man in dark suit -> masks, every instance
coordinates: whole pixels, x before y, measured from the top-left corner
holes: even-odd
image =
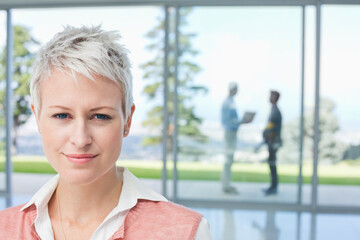
[[[271,175],[271,183],[270,187],[264,190],[265,195],[277,194],[278,180],[277,170],[276,165],[276,156],[277,150],[281,147],[282,143],[281,137],[282,117],[279,109],[277,105],[280,95],[280,93],[276,91],[270,91],[270,102],[272,105],[272,107],[267,126],[263,132],[263,136],[264,140],[268,147],[269,156],[268,161],[269,166]]]

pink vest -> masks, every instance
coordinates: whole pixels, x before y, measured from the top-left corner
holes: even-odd
[[[166,240],[170,239],[175,240],[194,240],[197,230],[203,216],[192,210],[170,202],[156,202],[145,200],[139,200],[136,206],[130,210],[126,216],[123,224],[115,234],[109,240],[119,239],[120,240],[136,240],[145,238],[148,240]],[[34,223],[37,214],[35,204],[21,212],[20,211],[23,205],[15,207],[0,212],[0,240],[27,240],[40,239],[35,230]]]

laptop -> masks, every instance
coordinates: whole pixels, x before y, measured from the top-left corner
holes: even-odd
[[[248,123],[252,122],[256,113],[254,112],[247,111],[247,113],[246,111],[242,119],[241,123]]]

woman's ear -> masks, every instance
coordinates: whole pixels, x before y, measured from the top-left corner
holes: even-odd
[[[35,108],[33,104],[31,104],[31,109],[35,117],[39,133],[41,134],[42,133],[41,129],[39,125],[38,116],[35,110]]]
[[[129,134],[131,126],[132,121],[132,117],[135,110],[135,105],[134,103],[131,107],[131,112],[129,116],[126,121],[125,125],[124,126],[124,130],[123,137],[127,137]]]

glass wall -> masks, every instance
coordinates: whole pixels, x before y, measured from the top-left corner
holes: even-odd
[[[180,38],[178,105],[179,110],[178,157],[179,199],[225,200],[293,203],[297,202],[299,162],[299,142],[301,87],[301,75],[302,7],[195,7],[191,9],[182,8],[180,12],[181,19],[179,28]],[[277,194],[265,195],[263,190],[269,187],[271,182],[268,161],[268,144],[259,145],[263,142],[262,134],[267,125],[271,110],[270,93],[273,89],[281,94],[277,104],[282,116],[282,145],[277,152],[277,169],[279,185]],[[236,139],[228,140],[225,131],[229,126],[221,124],[226,103],[228,108],[236,109],[239,119],[243,118],[246,112],[255,112],[252,123],[241,124],[237,132],[237,140],[229,157],[229,145],[233,144]],[[237,84],[239,91],[229,100],[229,86],[232,82]],[[229,168],[231,160],[231,181],[229,185],[225,180],[230,172],[223,169]],[[230,184],[230,190],[226,189]]]
[[[360,202],[358,200],[360,196],[360,110],[359,106],[360,72],[358,65],[360,58],[360,28],[351,26],[358,26],[360,23],[360,6],[324,6],[322,10],[322,34],[321,38],[322,42],[321,55],[320,120],[319,167],[318,165],[319,184],[318,193],[318,202],[320,205],[353,206],[360,206]]]
[[[168,99],[169,121],[167,150],[169,159],[172,151],[176,149],[178,188],[177,194],[179,199],[213,200],[227,200],[243,202],[298,203],[299,162],[302,158],[302,204],[311,204],[311,179],[313,172],[313,158],[315,71],[315,6],[306,7],[304,127],[301,134],[301,97],[302,7],[204,7],[180,8],[180,18],[178,24],[178,47],[176,43],[176,29],[175,8],[170,8],[168,61],[169,83]],[[131,50],[130,57],[133,63],[135,112],[130,136],[125,139],[123,150],[119,164],[129,167],[134,174],[146,178],[152,178],[152,187],[161,193],[162,153],[163,104],[164,94],[164,7],[98,7],[94,8],[21,9],[13,11],[15,27],[26,30],[36,40],[27,45],[30,52],[35,54],[41,44],[46,42],[65,25],[101,25],[105,29],[118,29],[122,35],[122,42]],[[360,124],[360,113],[357,107],[357,92],[360,73],[358,69],[360,32],[356,27],[360,21],[360,8],[356,6],[328,6],[322,5],[320,113],[320,123],[318,203],[322,206],[360,206],[356,200],[360,193]],[[16,145],[13,158],[16,164],[34,162],[44,167],[46,173],[54,173],[43,156],[41,140],[32,115],[26,114],[21,117],[16,133]],[[282,144],[277,153],[276,163],[279,185],[276,194],[266,195],[263,190],[269,187],[271,182],[267,145],[263,143],[263,131],[268,125],[271,113],[270,90],[276,90],[281,94],[277,104],[282,116]],[[241,121],[247,112],[256,113],[251,123],[242,123],[236,133],[236,141],[228,139],[222,119],[224,104],[230,93],[229,88],[230,83],[237,83],[237,88],[230,105]],[[0,13],[1,32],[0,45],[2,51],[6,41],[5,12]],[[0,173],[0,191],[4,189],[4,174]],[[228,176],[230,189],[225,191],[226,182],[222,176]],[[302,155],[299,150],[302,133],[304,137]],[[23,96],[14,96],[15,100],[30,100]],[[4,170],[4,160],[0,159],[0,171]],[[174,89],[176,70],[178,88]],[[178,69],[176,69],[176,54],[178,54]],[[177,90],[176,107],[173,102]],[[5,136],[2,130],[1,140]],[[232,171],[223,171],[226,167]]]

